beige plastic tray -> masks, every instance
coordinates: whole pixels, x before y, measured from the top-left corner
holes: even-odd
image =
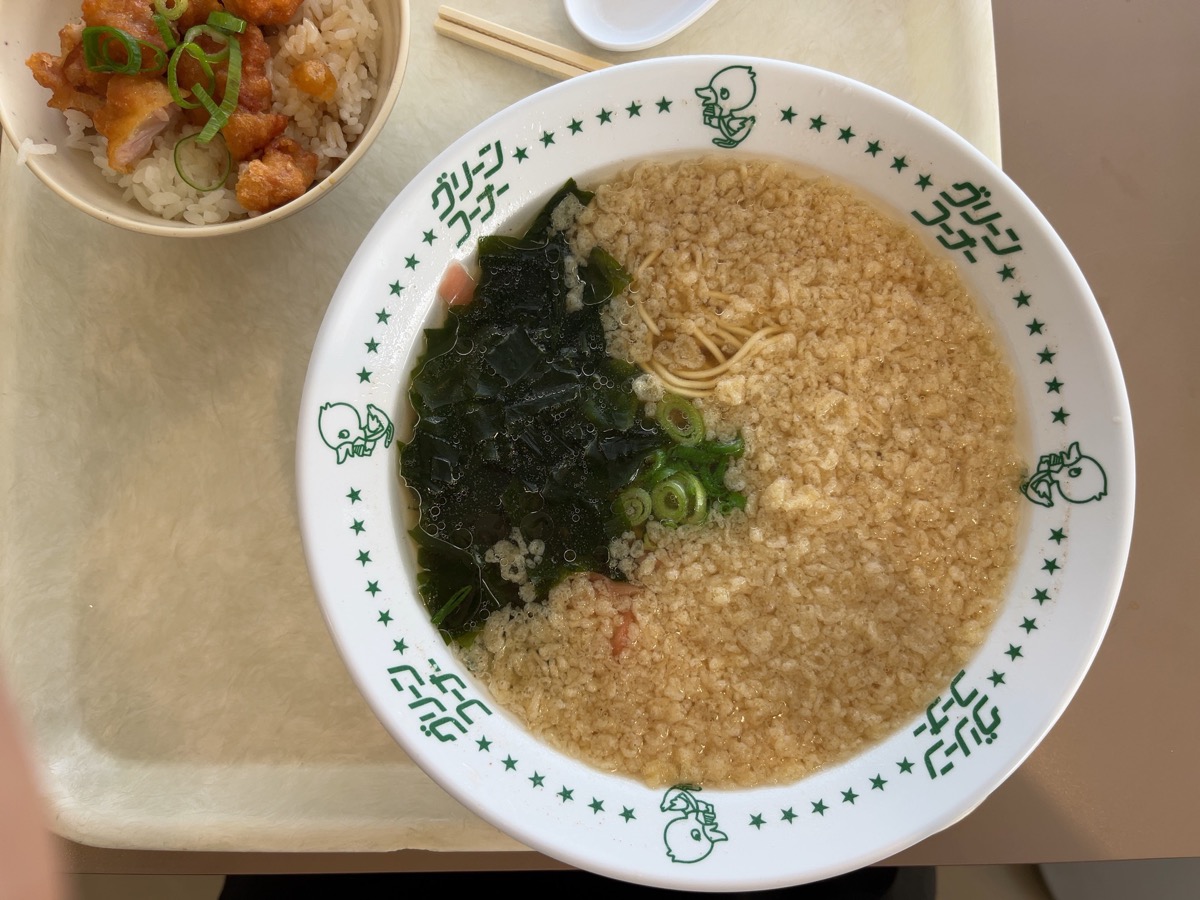
[[[0,153],[0,659],[36,742],[59,833],[84,844],[119,848],[258,851],[503,850],[522,848],[441,792],[393,743],[356,692],[328,636],[307,576],[297,529],[293,475],[295,416],[311,345],[341,272],[388,201],[443,147],[493,112],[551,83],[550,79],[435,36],[436,2],[414,0],[411,57],[400,100],[378,145],[341,187],[304,213],[243,237],[190,242],[133,235],[78,214],[17,165],[11,146]],[[888,91],[933,114],[998,161],[999,129],[990,5],[984,2],[884,2],[723,0],[700,23],[665,45],[632,56],[714,52],[775,56],[837,71]],[[467,11],[613,61],[574,35],[558,0],[514,4],[496,0],[458,0]]]

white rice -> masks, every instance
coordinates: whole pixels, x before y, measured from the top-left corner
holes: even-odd
[[[318,179],[326,176],[349,153],[349,147],[363,132],[370,103],[377,94],[379,25],[365,0],[304,0],[299,12],[301,20],[268,40],[274,53],[269,71],[275,98],[273,110],[292,118],[286,133],[319,158]],[[295,88],[289,80],[295,66],[312,59],[322,59],[337,77],[338,89],[332,101],[323,102]]]
[[[198,132],[198,127],[187,126],[165,132],[155,139],[152,153],[140,161],[130,174],[118,172],[109,167],[107,157],[107,141],[92,129],[90,118],[83,113],[71,110],[64,113],[69,131],[67,147],[88,151],[106,179],[121,188],[124,201],[134,201],[148,211],[169,220],[182,220],[196,225],[213,224],[248,215],[238,202],[231,186],[208,192],[202,192],[188,185],[179,174],[174,163],[174,147],[179,139]],[[214,166],[188,168],[199,183],[211,183],[219,174]]]
[[[304,0],[296,23],[267,38],[274,57],[267,67],[274,94],[273,111],[291,117],[286,133],[318,157],[317,181],[325,178],[348,154],[350,147],[363,131],[371,102],[377,94],[380,27],[366,0]],[[68,147],[88,151],[106,179],[122,189],[124,200],[135,202],[148,211],[169,220],[181,220],[194,224],[214,224],[251,215],[236,201],[234,173],[219,189],[203,193],[185,183],[175,168],[173,154],[176,141],[201,129],[189,126],[169,130],[154,141],[154,150],[128,174],[113,171],[107,163],[107,141],[95,132],[88,115],[67,110]],[[338,79],[338,91],[327,104],[298,90],[288,79],[294,66],[315,57],[325,62]],[[23,142],[17,162],[24,162],[24,155],[54,152],[53,146]],[[192,176],[200,183],[211,183],[219,172],[214,168],[201,166]]]
[[[46,155],[52,155],[56,153],[57,149],[55,145],[50,143],[37,143],[29,138],[24,138],[18,148],[16,162],[18,166],[25,164],[29,156]]]

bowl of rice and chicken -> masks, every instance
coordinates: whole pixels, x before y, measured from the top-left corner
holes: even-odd
[[[402,81],[409,46],[407,0],[69,0],[32,4],[5,1],[0,6],[8,25],[0,65],[0,120],[20,159],[52,190],[90,215],[131,230],[175,236],[206,236],[257,227],[304,209],[343,179],[382,129]]]

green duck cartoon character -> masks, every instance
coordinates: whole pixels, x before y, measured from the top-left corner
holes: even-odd
[[[395,431],[393,423],[381,409],[372,404],[367,403],[365,424],[357,408],[347,403],[325,403],[320,409],[318,420],[319,431],[325,444],[335,451],[338,465],[353,457],[371,457],[377,443],[382,439],[385,449],[392,443]]]
[[[1020,485],[1021,492],[1032,502],[1045,507],[1053,507],[1055,491],[1063,499],[1076,505],[1102,499],[1107,493],[1107,478],[1103,468],[1094,458],[1081,454],[1079,442],[1074,442],[1063,453],[1052,453],[1041,456],[1034,474]]]
[[[739,116],[753,101],[756,93],[755,72],[750,66],[736,65],[719,70],[705,87],[695,88],[695,92],[703,101],[703,120],[705,125],[717,129],[721,134],[711,142],[722,148],[734,148],[747,138],[755,122],[755,116]]]
[[[710,803],[697,799],[688,788],[680,786],[667,791],[660,806],[661,811],[681,814],[669,822],[665,828],[663,835],[668,857],[675,863],[696,863],[708,857],[717,843],[729,840],[727,835],[719,830],[714,806]]]

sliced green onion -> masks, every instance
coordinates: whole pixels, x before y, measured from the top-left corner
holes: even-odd
[[[656,419],[666,434],[674,441],[685,446],[693,446],[704,438],[705,428],[703,418],[697,409],[686,399],[677,395],[667,395],[659,402],[656,412]]]
[[[211,118],[200,133],[198,140],[203,143],[210,141],[228,121],[230,116],[236,108],[240,90],[241,74],[241,52],[239,40],[233,39],[229,41],[229,59],[225,89],[221,104],[214,109],[211,96],[199,84],[194,91],[210,114]]]
[[[144,66],[139,70],[139,74],[144,74],[161,75],[167,67],[168,61],[167,56],[163,49],[155,45],[140,41],[139,44],[146,51],[150,51],[153,62],[150,66]]]
[[[141,68],[141,46],[136,38],[121,29],[107,26],[89,26],[82,30],[82,43],[86,67],[92,71],[131,75],[138,74]],[[123,62],[118,62],[109,51],[109,44],[115,41],[125,52]]]
[[[689,516],[689,499],[685,489],[677,480],[669,479],[656,484],[651,492],[652,510],[654,517],[665,525],[674,526],[682,523]]]
[[[652,509],[652,503],[650,493],[643,488],[634,486],[626,489],[617,497],[617,504],[619,511],[629,526],[636,526],[646,521],[650,516]]]
[[[154,5],[157,13],[166,19],[172,21],[178,20],[186,11],[189,5],[189,0],[154,0]]]
[[[204,74],[209,81],[211,91],[215,91],[216,87],[215,75],[205,52],[196,44],[189,42],[181,43],[172,55],[167,70],[167,84],[173,100],[177,105],[184,109],[196,109],[202,105],[198,102],[194,102],[185,98],[178,82],[177,66],[185,53],[194,57],[199,63]]]
[[[453,594],[450,599],[446,602],[432,618],[431,623],[436,627],[440,625],[472,592],[472,587],[469,585],[465,585]]]
[[[246,21],[238,17],[228,13],[220,11],[214,11],[208,16],[207,24],[213,27],[227,32],[240,34],[244,32],[247,26]]]
[[[225,32],[207,25],[195,25],[185,33],[182,43],[196,45],[196,50],[193,55],[197,52],[203,55],[206,60],[211,63],[223,62],[228,56],[230,43],[234,42],[229,35]],[[208,54],[196,41],[201,35],[206,36],[222,46],[220,50]]]
[[[682,524],[701,524],[707,517],[707,493],[699,478],[691,472],[684,472],[677,475],[677,480],[683,488],[688,497],[688,510]]]
[[[177,45],[176,37],[171,27],[169,20],[162,14],[158,13],[154,13],[152,17],[168,51],[174,50]]]
[[[221,145],[224,152],[224,158],[219,176],[213,183],[206,185],[198,183],[189,176],[181,159],[181,151],[187,143],[198,143],[199,133],[179,139],[174,148],[173,155],[175,168],[183,181],[196,190],[202,192],[210,192],[223,186],[232,168],[232,156],[227,146]]]

